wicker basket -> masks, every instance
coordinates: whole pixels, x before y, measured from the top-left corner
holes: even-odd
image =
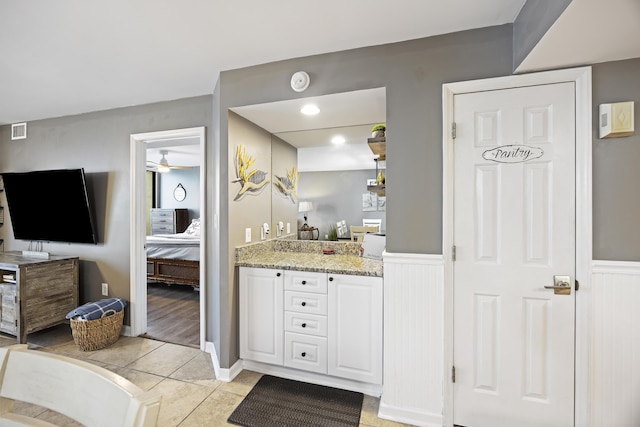
[[[114,310],[107,310],[100,319],[90,320],[78,320],[70,319],[71,328],[74,341],[82,351],[91,351],[101,349],[114,343],[118,340],[123,323],[124,313],[124,309],[117,312]]]

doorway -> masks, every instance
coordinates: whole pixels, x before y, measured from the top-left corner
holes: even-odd
[[[489,148],[477,143],[478,139],[492,135],[490,128],[499,120],[500,110],[482,101],[470,115],[472,123],[457,123],[458,104],[464,104],[462,94],[519,91],[523,89],[563,83],[575,91],[575,95],[567,95],[569,103],[575,105],[575,120],[571,117],[567,128],[575,129],[575,156],[571,152],[567,155],[571,164],[575,158],[575,173],[569,165],[576,197],[575,202],[567,201],[576,209],[569,226],[575,233],[568,258],[575,259],[574,275],[569,271],[569,281],[575,300],[576,315],[569,313],[570,323],[575,320],[575,358],[572,326],[569,331],[570,343],[559,354],[570,353],[571,384],[566,387],[571,397],[558,403],[572,424],[578,425],[588,418],[588,407],[582,402],[588,402],[588,322],[584,322],[588,307],[587,292],[575,292],[573,280],[579,280],[581,290],[588,289],[591,254],[591,139],[590,68],[584,68],[469,82],[444,85],[444,128],[452,130],[443,137],[444,171],[444,226],[443,253],[445,257],[445,379],[445,425],[469,423],[470,418],[484,412],[485,424],[478,418],[474,418],[473,425],[500,425],[498,419],[508,419],[517,424],[527,423],[527,418],[520,414],[500,413],[501,404],[487,411],[487,407],[465,408],[458,390],[467,387],[471,394],[490,400],[506,390],[503,380],[510,375],[517,375],[516,383],[523,378],[524,366],[538,369],[532,377],[527,391],[520,381],[507,397],[528,403],[536,401],[544,407],[551,398],[540,391],[550,392],[539,380],[548,379],[552,366],[547,365],[549,353],[537,345],[543,338],[550,339],[550,327],[537,327],[549,318],[548,305],[545,301],[562,296],[543,286],[553,284],[553,277],[548,278],[533,295],[527,295],[529,305],[522,305],[523,298],[511,304],[500,293],[488,290],[472,291],[470,298],[457,294],[464,282],[464,271],[456,265],[470,255],[475,263],[489,268],[498,264],[493,258],[502,241],[481,238],[477,231],[498,230],[501,220],[528,220],[518,207],[513,215],[499,211],[503,204],[491,202],[491,196],[506,197],[498,185],[501,179],[512,179],[490,160],[491,149],[499,147],[503,155],[509,144],[515,150],[526,144],[521,133]],[[474,192],[484,191],[489,198],[474,197],[459,200],[457,194],[461,171],[457,151],[457,134],[477,131],[478,123],[488,126],[483,133],[471,136],[473,141],[466,151],[473,152],[469,166],[478,160],[469,179]],[[523,362],[519,356],[527,357],[521,346],[516,354],[508,354],[500,346],[504,330],[512,328],[519,342],[529,343],[538,352]],[[548,180],[543,166],[530,164],[530,178],[538,184],[526,188],[546,194],[545,185],[554,183]],[[528,337],[521,325],[499,324],[514,307],[529,313],[514,314],[519,322],[523,319],[536,319]],[[517,374],[503,372],[503,368],[511,357],[520,361],[514,363]],[[459,315],[465,306],[472,321],[465,328]],[[471,217],[459,222],[455,211],[463,211],[465,202]],[[464,359],[464,341],[469,345],[470,357],[458,367],[455,360]],[[535,245],[528,248],[540,256],[543,241],[538,239]],[[462,234],[472,237],[469,241],[462,240],[460,249],[457,244]],[[540,101],[536,115],[550,104]],[[529,96],[519,92],[514,98],[528,100]],[[538,124],[546,128],[547,123],[543,113]],[[539,421],[534,425],[555,425],[551,422]],[[537,377],[541,369],[546,369],[543,378]],[[571,308],[574,302],[570,299],[565,301]],[[573,377],[573,363],[575,363],[575,385]],[[492,278],[502,276],[494,271]],[[514,206],[523,206],[515,199]],[[524,246],[517,243],[519,252]],[[553,246],[544,246],[553,252]]]
[[[148,208],[146,200],[147,188],[146,167],[147,151],[150,147],[169,146],[181,140],[193,140],[198,147],[199,155],[201,161],[199,175],[200,188],[198,196],[201,213],[203,213],[206,205],[205,182],[206,173],[205,154],[205,127],[198,127],[131,135],[131,234],[131,315],[131,331],[134,336],[148,333],[147,273],[146,230]],[[204,280],[206,276],[206,266],[204,262],[198,265],[199,273],[194,273],[199,277],[198,284],[199,322],[198,347],[203,351],[205,347],[205,305],[207,289]],[[198,258],[203,260],[206,235],[205,214],[200,214],[200,240]]]

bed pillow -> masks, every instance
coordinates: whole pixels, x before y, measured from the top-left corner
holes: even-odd
[[[196,218],[198,219],[193,219],[191,223],[187,228],[184,233],[188,235],[195,236],[200,236],[200,218]]]

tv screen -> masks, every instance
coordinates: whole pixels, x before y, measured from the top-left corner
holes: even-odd
[[[97,243],[96,236],[87,194],[85,177],[83,169],[62,169],[25,172],[2,173],[9,213],[15,238],[21,240],[78,243]]]

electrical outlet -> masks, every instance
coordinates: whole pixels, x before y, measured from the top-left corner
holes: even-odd
[[[108,296],[108,283],[102,283],[102,296]]]
[[[291,232],[291,227],[289,222],[287,222],[286,229],[287,234],[290,234]]]
[[[251,228],[246,228],[245,231],[245,243],[250,243],[251,241]]]

